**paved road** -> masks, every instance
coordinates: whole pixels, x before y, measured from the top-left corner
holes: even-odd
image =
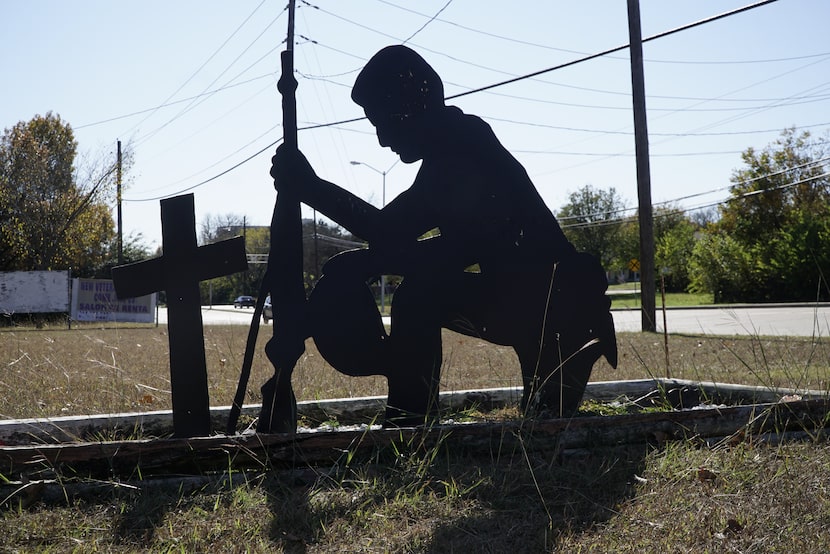
[[[666,327],[670,333],[722,335],[807,336],[830,337],[830,306],[825,304],[817,306],[797,305],[715,307],[697,308],[669,309],[666,313]],[[636,310],[614,311],[615,328],[619,331],[641,331],[641,313]],[[657,316],[657,327],[659,332],[663,332],[663,318],[662,311],[658,309]]]
[[[215,305],[212,307],[202,307],[202,314],[203,324],[208,325],[225,325],[229,324],[238,325],[250,325],[254,311],[253,308],[243,308],[239,309],[235,308],[231,305]],[[165,307],[160,307],[158,314],[159,324],[167,324],[167,311]]]
[[[724,335],[822,336],[830,338],[830,304],[817,306],[793,305],[754,307],[718,307],[671,309],[667,310],[667,328],[670,333]],[[202,310],[203,321],[205,325],[226,324],[251,325],[253,309],[235,309],[231,306],[214,306]],[[641,312],[634,310],[614,310],[615,325],[618,331],[639,331],[641,327]],[[166,309],[159,308],[159,323],[167,323]],[[657,311],[658,331],[663,332],[662,311]]]

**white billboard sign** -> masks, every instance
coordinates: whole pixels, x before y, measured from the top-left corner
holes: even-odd
[[[69,271],[18,271],[16,272],[0,272],[0,313],[8,314],[21,313],[46,313],[69,312]]]
[[[151,323],[155,322],[155,312],[157,297],[156,293],[135,298],[125,299],[117,298],[112,280],[90,279],[80,279],[73,279],[71,319],[77,321],[96,321]]]

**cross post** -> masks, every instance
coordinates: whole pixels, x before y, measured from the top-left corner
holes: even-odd
[[[162,290],[167,292],[169,349],[174,432],[175,437],[208,436],[211,431],[206,361],[199,282],[247,270],[247,261],[243,236],[199,247],[196,240],[194,198],[191,194],[161,200],[162,238],[163,256],[113,268],[112,275],[118,298],[131,298]]]

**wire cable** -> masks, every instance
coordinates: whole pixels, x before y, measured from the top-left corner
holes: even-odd
[[[749,179],[742,180],[723,187],[719,187],[714,189],[668,200],[651,204],[655,207],[666,205],[675,204],[684,200],[721,192],[732,188],[750,184],[754,182],[766,179],[811,166],[820,166],[825,162],[830,162],[830,155],[816,160],[811,160],[807,162]],[[582,214],[557,218],[561,221],[566,221],[574,219],[587,218],[602,216],[609,214],[620,213],[636,209],[634,208],[622,208],[622,209],[605,212],[597,212],[589,214]]]
[[[797,181],[765,189],[760,189],[734,195],[722,200],[710,203],[687,208],[682,208],[662,214],[664,216],[709,208],[750,197],[770,192],[788,189],[796,186],[809,183],[813,181],[830,177],[830,171],[822,174],[808,177]],[[562,229],[570,229],[607,226],[610,225],[616,225],[632,221],[637,221],[637,216],[631,216],[627,218],[608,219],[597,221],[561,225]],[[634,210],[635,208],[617,210],[609,213],[619,213],[625,211]],[[561,221],[566,218],[560,218]],[[822,186],[829,186],[825,184]]]
[[[286,12],[284,10],[274,18],[247,47],[228,64],[222,72],[211,81],[203,91],[203,93],[215,84],[228,70],[236,64],[239,60],[265,33]],[[140,145],[153,137],[159,132],[206,100],[206,97],[199,100],[193,100],[184,108],[166,122],[141,138],[136,142],[136,146]],[[231,82],[247,71],[267,56],[274,52],[284,42],[284,40],[241,72],[235,77],[228,82]]]
[[[267,0],[262,0],[246,18],[204,62],[178,88],[161,103],[162,106],[169,102],[211,61],[246,24]],[[122,135],[127,136],[145,121],[154,114],[158,110],[154,110],[151,114],[144,118]]]
[[[426,28],[429,25],[445,10],[449,7],[453,0],[448,0],[445,5],[441,8],[426,22],[417,30],[402,42],[403,45],[407,43]]]
[[[633,136],[634,132],[630,130],[615,129],[615,130],[582,128],[548,124],[531,121],[526,121],[503,118],[487,115],[480,114],[477,114],[485,120],[531,127],[535,127],[572,132],[576,132],[606,135],[618,135]],[[773,129],[759,129],[739,131],[705,132],[687,132],[679,133],[657,132],[649,131],[649,137],[704,137],[723,136],[746,135],[755,135],[767,133],[781,133],[780,127]],[[799,125],[798,129],[807,129],[830,126],[830,122],[825,122],[809,125]]]
[[[227,169],[211,177],[189,187],[180,190],[174,193],[149,198],[135,199],[122,198],[122,202],[143,202],[160,200],[166,198],[188,192],[211,182],[227,174],[255,158],[284,140],[281,138],[271,143],[253,154]]]
[[[751,64],[786,62],[830,55],[830,52],[818,53],[792,57],[751,60],[674,60],[644,59],[644,62],[654,63],[675,64],[712,65]],[[506,36],[463,25],[453,21],[436,17],[435,20],[473,33],[517,44],[576,55],[586,55],[587,52],[561,48]],[[406,12],[425,17],[429,17],[429,15],[394,3],[387,0],[377,0],[378,2]]]
[[[156,111],[162,108],[173,106],[182,103],[187,102],[200,97],[210,95],[237,87],[257,81],[266,78],[273,77],[275,74],[271,72],[238,83],[225,85],[219,88],[204,92],[197,95],[169,102],[152,107],[121,115],[73,127],[74,130],[78,130],[112,122],[140,115],[144,113]]]
[[[608,49],[561,64],[520,76],[467,91],[447,97],[446,101],[490,90],[511,84],[557,70],[602,57],[614,52],[620,51],[628,48],[628,44],[618,46]],[[680,32],[735,15],[760,7],[777,2],[779,0],[761,0],[761,1],[712,16],[641,39],[643,43],[666,37]],[[210,182],[230,172],[251,160],[278,143],[283,139],[279,139],[235,165],[212,177],[176,193],[187,192]],[[350,119],[309,126],[297,130],[308,130],[341,125],[366,120],[365,116]],[[322,11],[365,29],[395,39],[389,35],[372,28],[325,11],[305,0],[300,1],[309,7]],[[170,195],[158,197],[130,200],[136,202],[158,200]]]
[[[518,77],[471,90],[448,97],[448,100],[457,98],[503,86],[575,65],[587,61],[599,58],[629,48],[629,43],[622,45],[580,58]],[[725,18],[776,2],[779,0],[762,0],[762,1],[690,23],[642,39],[641,43],[646,43]]]

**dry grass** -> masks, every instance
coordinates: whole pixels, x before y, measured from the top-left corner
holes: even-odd
[[[164,326],[147,328],[22,330],[0,332],[0,362],[5,366],[0,378],[0,417],[15,418],[170,409],[167,333]],[[746,337],[722,338],[672,335],[669,342],[669,368],[671,376],[690,379],[826,390],[830,366],[830,340]],[[445,331],[442,390],[520,386],[518,363],[511,349]],[[298,400],[364,396],[385,394],[385,380],[379,377],[354,378],[341,375],[324,362],[309,340],[306,353],[299,361],[293,379]],[[240,326],[206,326],[205,343],[211,400],[214,405],[230,405],[234,394],[243,357],[247,328]],[[597,363],[591,380],[620,380],[667,376],[662,335],[623,332],[618,338],[620,361],[618,369],[613,371],[603,360]],[[260,400],[258,388],[273,371],[263,352],[270,328],[260,334],[246,402],[256,403]]]
[[[27,503],[23,494],[0,506],[0,552],[606,552],[830,552],[830,448],[822,441],[778,446],[748,444],[715,451],[690,444],[672,444],[658,451],[641,448],[550,453],[502,449],[485,458],[469,458],[442,448],[423,451],[381,451],[369,460],[332,468],[258,472],[239,476],[245,483],[231,486],[218,477],[189,491],[181,482],[165,485],[138,483],[139,489],[109,489],[97,496]],[[0,332],[0,412],[5,418],[169,408],[166,333],[162,328],[13,331]],[[830,340],[671,336],[669,361],[672,377],[828,390]],[[445,342],[444,390],[518,385],[518,368],[511,350],[448,333]],[[344,377],[330,369],[311,346],[299,365],[293,381],[300,399],[384,394],[382,379]],[[207,327],[205,341],[213,404],[229,404],[236,386],[246,332],[243,327]],[[631,379],[666,375],[662,336],[634,333],[619,336],[620,366],[615,372],[601,362],[595,369],[594,380]],[[257,387],[271,370],[261,353],[257,354],[248,401],[257,402]],[[66,491],[73,479],[64,475]]]
[[[675,444],[646,458],[642,473],[628,498],[622,499],[614,509],[615,515],[584,530],[561,538],[557,547],[564,552],[755,552],[826,552],[830,550],[830,496],[827,485],[830,474],[830,447],[823,443],[760,447],[743,444],[731,449],[713,452],[683,444]]]
[[[139,483],[140,490],[117,490],[97,496],[28,505],[17,503],[0,511],[0,552],[476,552],[488,553],[593,552],[827,552],[830,547],[830,492],[830,448],[825,443],[764,446],[745,444],[716,452],[681,443],[657,451],[591,451],[558,456],[501,451],[486,459],[454,456],[444,450],[423,454],[380,454],[374,461],[341,468],[258,473],[245,484],[231,487],[220,481],[186,491],[174,483],[162,487]]]

